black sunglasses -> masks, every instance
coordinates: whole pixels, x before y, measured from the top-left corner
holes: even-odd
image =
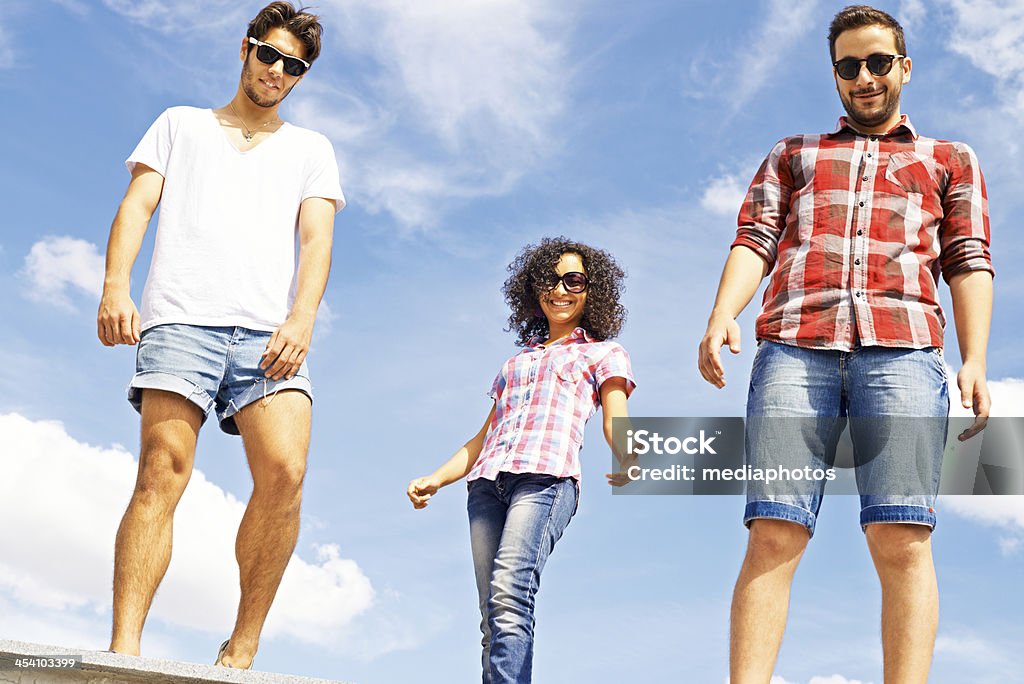
[[[276,64],[277,61],[283,60],[283,68],[284,72],[291,76],[296,77],[302,76],[311,66],[311,64],[299,58],[281,53],[278,49],[271,45],[260,41],[250,36],[248,39],[249,45],[256,45],[256,56],[258,60],[264,64],[271,65]]]
[[[578,272],[568,272],[561,275],[554,274],[550,277],[544,279],[541,283],[541,290],[548,291],[554,290],[561,282],[566,292],[577,294],[585,292],[589,285],[589,279],[584,273]]]
[[[844,80],[855,80],[860,72],[860,64],[865,62],[870,73],[876,76],[885,76],[891,71],[894,60],[898,58],[902,59],[906,55],[892,54],[878,54],[871,55],[863,60],[852,57],[843,58],[833,63],[836,73]]]

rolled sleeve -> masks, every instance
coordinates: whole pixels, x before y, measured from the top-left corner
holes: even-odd
[[[623,377],[626,381],[626,392],[627,398],[636,387],[628,352],[617,343],[598,363],[594,372],[598,388],[607,380],[614,377]]]
[[[939,229],[940,251],[940,266],[943,278],[948,282],[953,276],[972,271],[986,271],[994,275],[989,248],[990,242],[990,231],[987,192],[979,163],[972,149],[967,145],[958,142],[954,148],[949,164],[950,172],[949,181],[942,201],[944,216]]]
[[[737,235],[730,248],[742,245],[752,250],[765,260],[770,271],[776,262],[779,238],[785,226],[793,184],[789,163],[788,146],[785,139],[777,143],[754,176],[739,212]]]

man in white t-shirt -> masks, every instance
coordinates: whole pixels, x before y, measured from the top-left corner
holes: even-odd
[[[238,90],[228,105],[216,110],[176,107],[163,111],[125,163],[133,176],[110,231],[103,293],[98,315],[98,335],[103,345],[138,344],[136,370],[127,394],[142,418],[140,465],[135,490],[116,536],[111,651],[138,655],[145,617],[171,558],[173,512],[191,474],[198,432],[210,410],[215,411],[223,431],[241,434],[255,485],[234,545],[240,572],[241,597],[234,630],[217,654],[217,665],[251,668],[262,627],[296,542],[302,486],[310,434],[312,392],[305,360],[329,272],[334,216],[344,205],[333,148],[324,135],[281,121],[277,108],[319,55],[321,28],[317,17],[283,2],[272,2],[251,21],[239,53],[243,65]],[[155,246],[139,313],[130,296],[130,273],[149,221],[160,204]]]

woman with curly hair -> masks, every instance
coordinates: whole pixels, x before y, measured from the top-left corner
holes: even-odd
[[[626,350],[611,339],[620,332],[627,313],[619,301],[624,273],[609,253],[559,237],[525,247],[512,263],[502,292],[511,309],[509,328],[525,348],[504,363],[489,392],[495,403],[479,432],[431,475],[413,480],[406,491],[415,508],[424,508],[439,489],[466,476],[472,551],[481,612],[483,683],[531,682],[533,656],[534,600],[546,560],[576,510],[581,472],[579,458],[585,424],[602,405],[605,438],[620,462],[624,457],[612,442],[613,417],[627,417],[626,399],[635,387]],[[609,474],[609,483],[620,484],[620,480]]]

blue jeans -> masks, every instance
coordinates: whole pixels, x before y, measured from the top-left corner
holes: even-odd
[[[481,614],[483,683],[531,683],[532,674],[535,595],[539,588],[540,576],[549,555],[575,512],[577,497],[576,483],[573,479],[528,473],[518,474],[502,472],[495,481],[482,478],[468,482],[468,508],[472,550]]]
[[[759,345],[752,370],[747,406],[746,443],[747,462],[752,468],[827,469],[835,463],[837,442],[849,418],[856,479],[861,501],[860,526],[879,523],[908,523],[935,526],[934,502],[937,493],[945,444],[949,403],[947,377],[940,348],[919,349],[860,347],[850,352],[808,349],[765,341]],[[785,520],[804,525],[812,536],[826,481],[804,481],[775,484],[749,481],[744,523],[760,518]]]

